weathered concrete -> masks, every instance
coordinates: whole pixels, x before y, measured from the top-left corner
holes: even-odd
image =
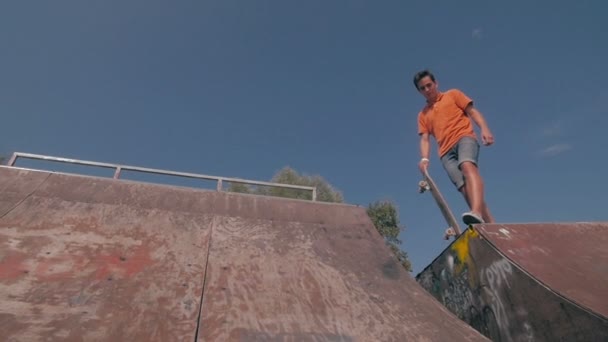
[[[57,174],[0,167],[0,336],[10,341],[84,340],[89,341],[366,341],[478,341],[487,339],[452,314],[420,287],[398,263],[373,227],[363,208],[351,206],[233,194],[90,177]]]
[[[444,252],[416,277],[419,283],[456,315],[494,341],[608,341],[608,223],[572,223],[568,224],[540,224],[480,225],[470,228],[447,248]]]

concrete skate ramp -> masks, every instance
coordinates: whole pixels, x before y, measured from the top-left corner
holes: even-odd
[[[415,278],[419,283],[456,315],[494,341],[608,341],[608,236],[608,223],[580,223],[540,224],[479,225],[469,229],[455,241],[428,267]]]
[[[76,340],[93,341],[239,341],[478,341],[487,339],[452,314],[420,287],[398,263],[373,227],[364,208],[350,206],[242,195],[115,180],[0,167],[0,334],[5,340],[26,341]]]

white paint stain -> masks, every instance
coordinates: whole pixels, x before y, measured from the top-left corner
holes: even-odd
[[[449,254],[447,257],[447,261],[446,262],[449,270],[452,275],[454,272],[454,259],[453,255]]]
[[[509,239],[511,239],[511,237],[510,233],[507,229],[501,228],[498,230]]]
[[[537,252],[541,253],[547,256],[548,256],[551,254],[549,253],[543,249],[537,246],[533,246],[532,249],[533,250]]]
[[[532,328],[530,324],[527,322],[526,321],[523,325],[524,329],[524,333],[523,340],[526,341],[535,341],[534,333]]]

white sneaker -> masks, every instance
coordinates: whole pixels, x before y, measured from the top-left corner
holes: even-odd
[[[477,214],[471,211],[472,212],[466,212],[462,215],[462,219],[465,224],[468,225],[476,224],[485,223],[483,219]]]

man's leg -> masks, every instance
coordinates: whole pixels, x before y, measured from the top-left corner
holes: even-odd
[[[453,147],[441,157],[442,164],[450,179],[458,191],[462,193],[467,203],[470,208],[470,201],[466,190],[465,189],[465,178],[459,164],[458,149],[459,151],[459,144],[457,144]],[[466,213],[463,216],[463,220],[467,225],[469,221],[474,222],[482,222],[482,217],[480,212],[470,215],[472,213]]]
[[[465,183],[464,190],[468,199],[469,206],[472,211],[478,214],[482,214],[483,204],[483,182],[479,174],[477,166],[472,162],[466,161],[459,165],[463,173],[465,179]]]
[[[465,162],[460,165],[465,178],[465,185],[460,188],[459,190],[463,195],[471,211],[481,215],[483,219],[486,223],[494,223],[494,219],[490,212],[483,195],[483,180],[480,175],[477,166],[471,162]]]
[[[464,186],[458,189],[464,196],[472,213],[465,213],[462,218],[466,221],[471,221],[471,215],[476,217],[473,221],[478,221],[479,216],[487,223],[492,223],[494,220],[484,200],[484,184],[478,168],[479,144],[475,138],[469,137],[465,137],[460,139],[457,145],[459,168],[463,175],[464,181]]]
[[[474,138],[463,138],[459,143],[442,156],[441,159],[442,164],[452,182],[463,195],[471,211],[474,211],[475,216],[481,218],[486,222],[491,223],[493,219],[483,200],[483,182],[482,185],[482,206],[475,211],[473,208],[471,199],[474,196],[471,194],[471,188],[465,181],[466,176],[460,164],[465,164],[459,160],[472,161],[467,163],[472,165],[477,170],[476,164],[478,155],[478,150],[479,146]]]
[[[463,195],[467,204],[470,209],[471,207],[471,206],[469,198],[467,194],[466,185],[466,184],[457,190]]]

